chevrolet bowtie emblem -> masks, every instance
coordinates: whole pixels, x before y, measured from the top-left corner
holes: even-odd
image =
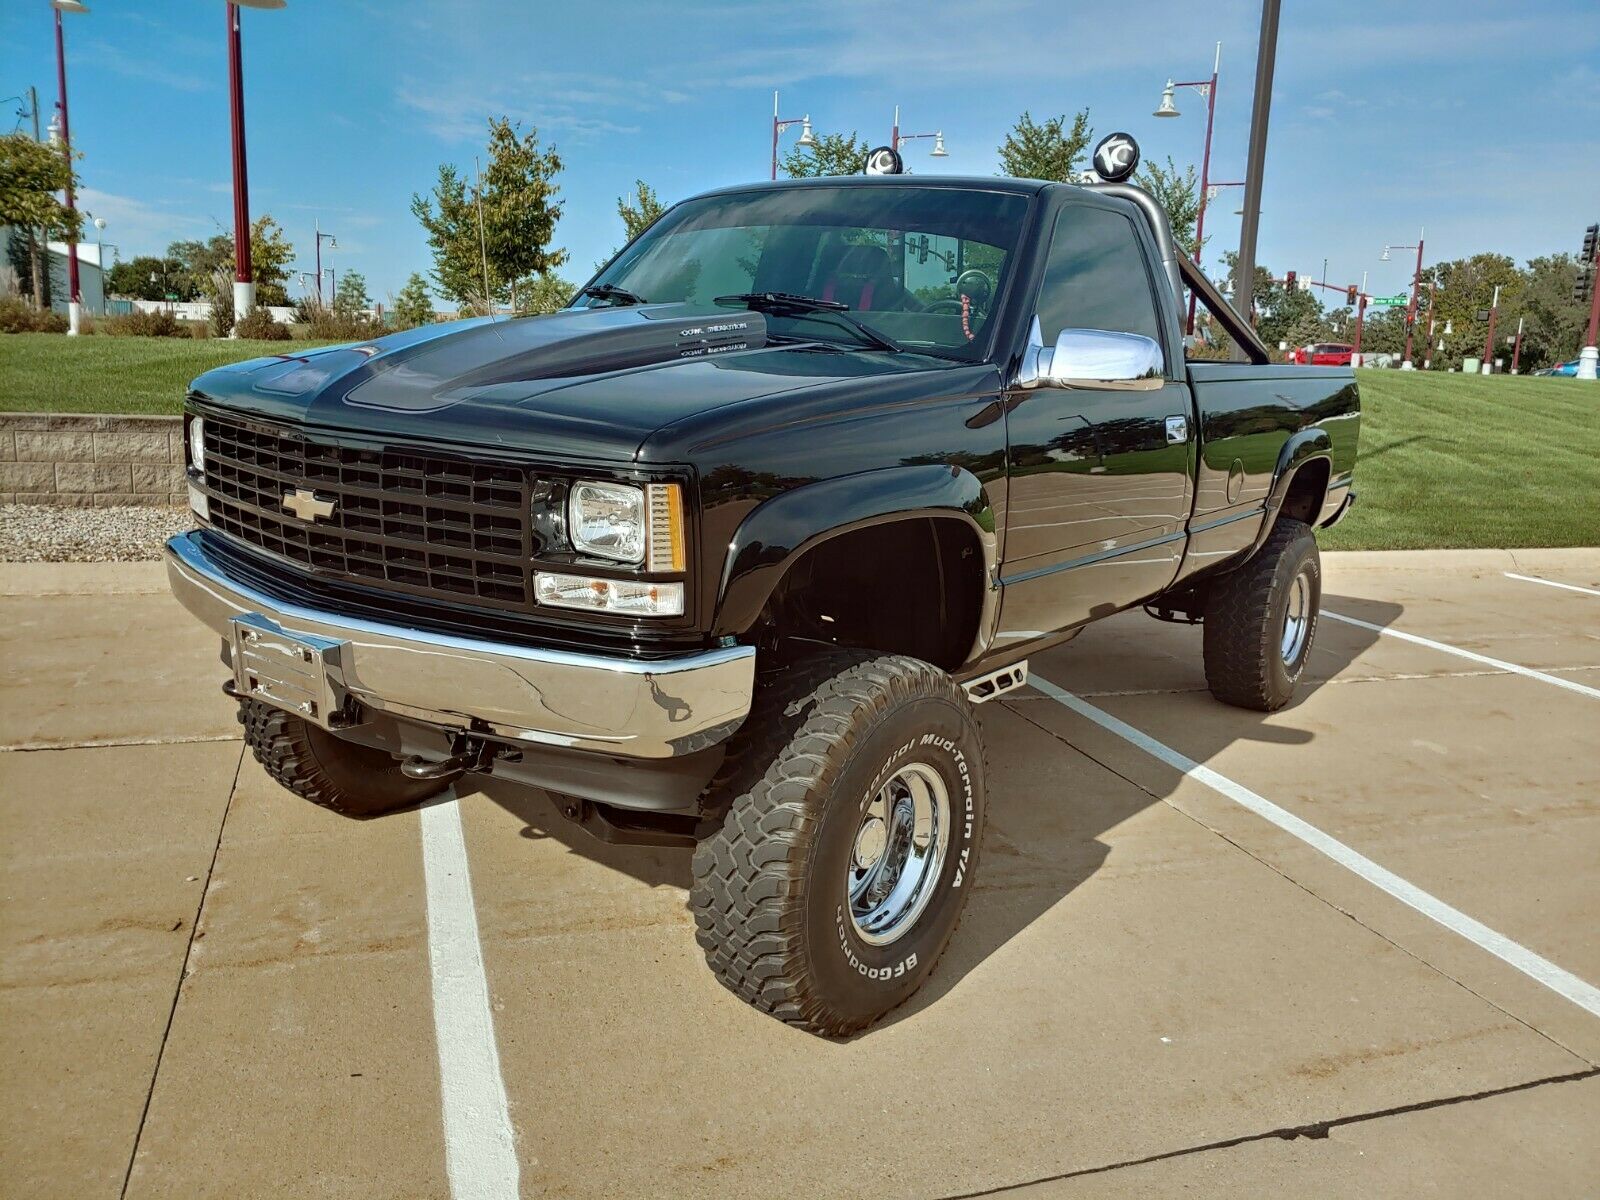
[[[307,523],[331,517],[335,505],[335,501],[318,499],[313,491],[301,487],[283,495],[283,509]]]

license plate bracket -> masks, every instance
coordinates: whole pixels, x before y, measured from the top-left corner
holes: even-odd
[[[245,613],[230,619],[230,636],[235,688],[239,696],[263,701],[330,730],[346,723],[344,714],[346,693],[343,683],[342,661],[344,642],[309,634],[288,632],[274,621],[258,613]]]

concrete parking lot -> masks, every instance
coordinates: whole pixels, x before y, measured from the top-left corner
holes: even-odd
[[[813,1039],[749,1010],[711,981],[692,939],[685,852],[610,848],[565,825],[546,803],[483,790],[423,811],[352,823],[281,792],[243,751],[212,640],[169,599],[157,565],[0,565],[0,809],[4,823],[1,1192],[19,1196],[639,1196],[1066,1197],[1163,1194],[1592,1195],[1600,1170],[1600,568],[1600,550],[1330,555],[1312,676],[1295,705],[1270,717],[1222,707],[1204,692],[1198,631],[1126,613],[1032,662],[1038,687],[980,710],[989,746],[991,820],[966,918],[928,987],[889,1021],[846,1043]]]

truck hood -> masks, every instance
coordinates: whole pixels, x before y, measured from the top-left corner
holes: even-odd
[[[926,369],[938,362],[918,355],[847,351],[813,344],[768,346],[765,319],[753,312],[671,305],[569,310],[541,317],[506,320],[480,319],[430,326],[361,343],[243,362],[207,372],[190,385],[194,397],[266,419],[314,428],[382,434],[400,441],[481,445],[567,459],[633,460],[651,432],[719,407],[864,375]]]

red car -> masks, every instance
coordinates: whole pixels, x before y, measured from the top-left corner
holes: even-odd
[[[1351,366],[1354,349],[1352,345],[1339,343],[1321,343],[1298,348],[1292,352],[1290,362],[1300,365]]]

